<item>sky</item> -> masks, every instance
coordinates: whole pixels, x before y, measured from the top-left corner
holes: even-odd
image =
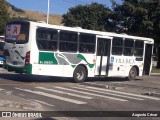
[[[103,4],[109,7],[111,7],[111,3],[110,0],[50,0],[50,14],[59,14],[61,15],[66,14],[69,8],[74,7],[80,4],[82,5],[91,4],[93,2],[95,2]],[[38,11],[43,13],[47,13],[48,4],[48,0],[5,0],[8,2],[18,8],[25,9],[25,10],[29,10]],[[118,3],[121,3],[121,0],[114,0]]]

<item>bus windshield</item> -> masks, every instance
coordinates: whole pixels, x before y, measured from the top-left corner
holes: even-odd
[[[9,22],[6,27],[6,42],[19,44],[23,44],[28,42],[29,30],[29,22],[21,21],[22,22],[15,21],[17,22]]]

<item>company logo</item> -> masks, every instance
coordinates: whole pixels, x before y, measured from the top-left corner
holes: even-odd
[[[11,112],[2,112],[2,117],[12,117],[11,114]]]

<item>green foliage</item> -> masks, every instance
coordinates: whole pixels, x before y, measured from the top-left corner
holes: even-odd
[[[106,30],[111,31],[110,23],[109,18],[110,18],[111,10],[103,5],[101,4],[93,3],[90,5],[79,5],[73,8],[70,8],[68,13],[63,15],[63,22],[65,26],[80,27],[85,28],[83,29],[88,29],[104,31]]]
[[[140,0],[125,0],[123,4],[121,5],[115,5],[113,8],[116,14],[114,15],[117,16],[118,13],[118,17],[116,17],[115,17],[114,21],[117,21],[117,25],[122,26],[120,27],[119,28],[119,32],[125,32],[129,34],[141,36],[150,37],[154,34],[152,33],[153,27],[153,23],[154,22],[150,21],[149,10],[144,7],[147,3]]]
[[[123,4],[121,5],[113,4],[113,9],[115,13],[116,14],[112,15],[117,17],[114,17],[113,21],[116,21],[116,25],[118,25],[120,26],[118,30],[120,32],[125,32],[128,34],[136,35],[139,36],[150,37],[154,39],[155,41],[155,43],[160,43],[160,39],[159,41],[160,36],[159,32],[160,28],[160,1],[158,0],[123,0]]]
[[[152,67],[152,71],[150,72],[155,73],[160,73],[160,68]]]
[[[8,15],[7,9],[8,9],[5,1],[4,0],[0,0],[0,34],[4,34],[4,31],[5,25],[9,18],[9,13]]]

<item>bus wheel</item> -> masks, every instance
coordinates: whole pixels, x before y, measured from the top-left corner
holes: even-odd
[[[137,75],[137,71],[135,67],[132,67],[129,73],[128,80],[135,80],[135,79]]]
[[[87,76],[87,72],[86,68],[82,66],[78,66],[75,70],[73,76],[74,80],[76,83],[80,83],[84,81],[85,80]]]

